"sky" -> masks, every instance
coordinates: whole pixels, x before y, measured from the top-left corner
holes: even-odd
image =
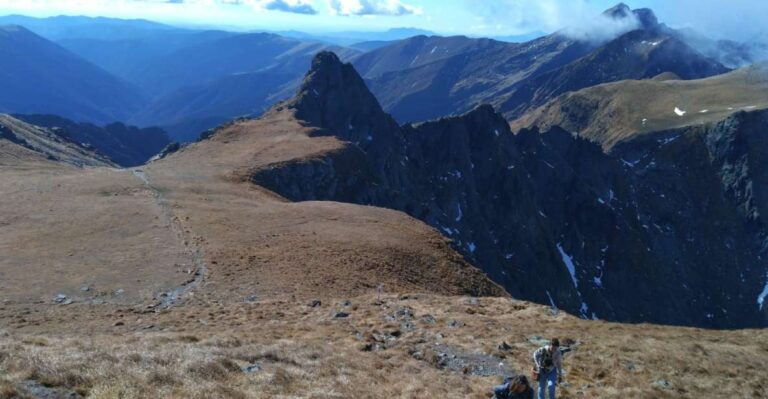
[[[21,14],[34,16],[73,15],[102,16],[122,18],[140,18],[184,26],[226,27],[244,30],[299,30],[313,33],[350,30],[384,30],[397,27],[414,27],[428,30],[441,34],[463,34],[473,36],[497,36],[523,34],[536,31],[549,32],[584,23],[602,11],[616,4],[619,0],[0,0],[0,15]],[[755,36],[765,35],[768,23],[768,0],[630,0],[625,2],[633,8],[648,7],[653,9],[661,21],[676,28],[691,27],[716,38],[748,39]]]

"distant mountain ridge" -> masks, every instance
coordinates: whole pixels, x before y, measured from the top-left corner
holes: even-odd
[[[0,30],[0,51],[5,55],[0,62],[0,86],[4,87],[0,92],[0,112],[25,113],[52,113],[76,120],[106,123],[126,119],[140,108],[145,100],[144,95],[137,89],[57,45],[19,26],[2,26]]]
[[[418,62],[431,48],[408,53],[416,65],[369,77],[367,71],[377,67],[361,62],[360,68],[369,80],[369,85],[386,110],[400,121],[420,121],[468,111],[480,103],[491,103],[508,118],[512,119],[564,92],[616,80],[649,78],[663,72],[672,72],[685,79],[700,78],[727,72],[728,68],[698,53],[676,37],[673,31],[660,23],[650,9],[631,10],[625,4],[619,4],[603,13],[610,18],[631,20],[637,28],[605,43],[595,43],[570,37],[568,31],[557,32],[529,42],[517,44],[499,42],[485,46],[471,46],[468,51],[460,50],[450,56],[427,62]],[[402,49],[418,49],[414,39],[409,39],[409,43],[400,43],[374,50],[359,57],[386,65],[389,52],[396,46]],[[448,38],[435,38],[435,44],[439,49],[439,41],[448,42]],[[402,57],[404,50],[395,50],[396,57]]]

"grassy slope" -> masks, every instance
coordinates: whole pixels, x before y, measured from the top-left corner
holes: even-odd
[[[608,150],[617,143],[639,134],[718,121],[735,112],[746,110],[762,109],[768,107],[768,70],[763,66],[754,66],[710,78],[686,81],[678,80],[631,80],[605,84],[565,94],[511,123],[513,131],[536,124],[545,131],[549,126],[557,125],[601,144]],[[675,113],[675,107],[687,112],[681,116]]]

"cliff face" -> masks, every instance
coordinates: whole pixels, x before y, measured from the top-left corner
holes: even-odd
[[[269,166],[255,173],[251,180],[293,200],[336,200],[387,207],[403,211],[426,222],[454,241],[454,247],[515,296],[557,306],[587,318],[718,327],[763,326],[767,320],[756,301],[765,283],[764,238],[760,216],[764,201],[765,175],[754,166],[764,162],[765,113],[740,113],[721,123],[645,135],[640,139],[619,144],[608,155],[598,146],[556,127],[543,133],[534,129],[512,134],[505,119],[488,106],[481,106],[465,115],[417,125],[394,126],[370,96],[359,96],[358,107],[328,103],[323,90],[309,90],[324,106],[304,110],[302,100],[285,103],[326,134],[333,134],[350,144],[344,149],[319,158]],[[319,77],[323,69],[354,71],[326,54],[324,61],[312,67]],[[353,82],[352,93],[360,93],[359,81],[349,78],[323,87],[334,87],[338,97],[345,99],[346,82]],[[344,110],[320,116],[314,111],[324,109]],[[370,124],[358,123],[365,114]]]

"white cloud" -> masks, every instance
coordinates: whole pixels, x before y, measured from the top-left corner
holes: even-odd
[[[183,13],[204,16],[212,16],[227,12],[237,11],[237,7],[245,7],[257,11],[276,11],[303,14],[318,14],[313,5],[313,0],[86,0],[0,0],[0,11],[34,12],[55,14],[57,12],[75,13],[79,12],[88,15],[99,15],[136,14],[147,13],[147,17],[164,13],[175,16],[181,12],[179,7],[184,7]]]
[[[396,16],[416,14],[421,14],[421,8],[406,4],[398,0],[329,0],[328,4],[332,14],[348,16],[357,15],[357,16],[376,15],[391,15]]]
[[[620,19],[614,19],[601,14],[602,10],[587,0],[539,0],[535,1],[517,0],[498,0],[493,2],[484,0],[464,0],[469,9],[481,17],[486,24],[496,26],[501,25],[503,30],[520,33],[525,33],[533,31],[541,31],[550,32],[559,31],[577,40],[594,42],[608,40],[639,27],[639,22],[634,15]]]
[[[233,5],[249,5],[256,9],[294,13],[301,14],[317,14],[317,10],[313,6],[311,0],[220,0],[221,3]],[[195,1],[193,0],[186,0],[186,2]]]
[[[573,39],[586,42],[598,43],[610,40],[630,31],[640,28],[641,24],[639,20],[635,15],[630,13],[625,18],[612,18],[601,14],[573,22],[567,26],[562,31],[563,34]]]

